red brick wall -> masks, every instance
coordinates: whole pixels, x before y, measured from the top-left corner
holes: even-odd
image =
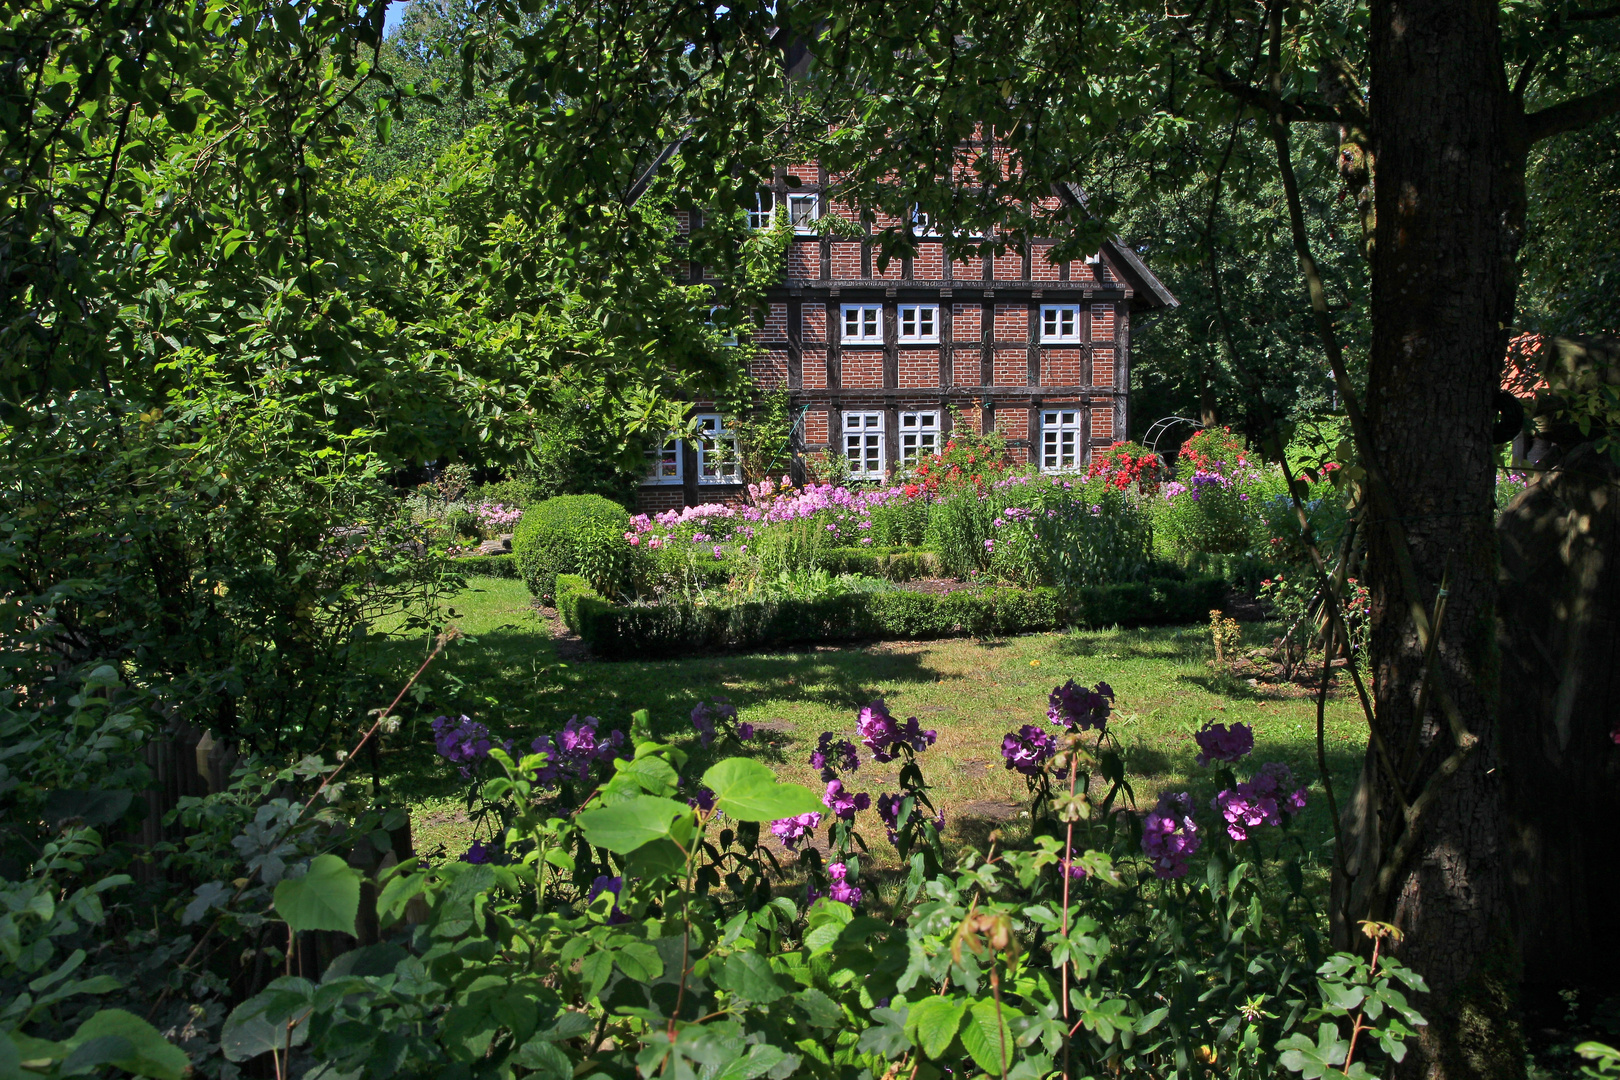
[[[1092,384],[1102,386],[1112,386],[1114,382],[1114,350],[1110,347],[1094,347],[1092,355]]]
[[[751,362],[750,367],[751,373],[762,389],[769,390],[786,383],[788,376],[788,352],[784,349],[767,349],[762,355]]]
[[[802,384],[804,389],[823,389],[827,388],[826,367],[827,353],[825,349],[807,348],[803,350],[801,370],[802,374]]]
[[[1091,436],[1094,440],[1113,439],[1113,414],[1111,402],[1096,402],[1091,409]]]
[[[915,350],[903,349],[899,351],[898,382],[900,387],[936,387],[940,385],[939,374],[939,355],[937,350]]]
[[[970,342],[980,340],[982,311],[978,304],[956,304],[953,313],[953,339],[957,342]]]
[[[1061,264],[1053,264],[1048,259],[1049,252],[1056,246],[1052,243],[1046,242],[1037,242],[1032,247],[1031,270],[1032,279],[1042,281],[1061,281]]]
[[[1095,267],[1087,264],[1082,261],[1071,263],[1070,282],[1095,282],[1097,278],[1094,272]]]
[[[831,247],[831,274],[833,279],[858,279],[862,277],[861,243],[849,241],[833,241]]]
[[[983,258],[977,254],[953,261],[953,276],[958,279],[967,280],[977,280],[982,277],[983,267]]]
[[[1115,318],[1114,305],[1107,303],[1093,304],[1091,316],[1092,328],[1092,339],[1096,341],[1111,339],[1115,336],[1114,322]]]
[[[1028,380],[1028,371],[1027,352],[1022,349],[996,349],[994,359],[994,386],[1011,386],[1026,385]]]
[[[1021,304],[996,304],[995,309],[994,339],[998,341],[1026,341],[1028,337],[1028,311],[1026,306]]]
[[[802,340],[807,343],[814,342],[825,342],[827,338],[826,309],[824,305],[817,303],[804,303],[801,314]]]
[[[787,337],[787,305],[783,303],[769,303],[765,319],[760,331],[760,340],[765,341],[773,341],[782,340]]]
[[[995,416],[996,427],[1009,439],[1024,439],[1028,437],[1028,416],[1027,409],[1015,405],[1005,409],[998,407]]]
[[[943,254],[941,245],[924,243],[920,245],[913,262],[913,278],[932,280],[943,278]]]
[[[815,279],[819,278],[820,270],[819,245],[817,241],[795,240],[788,251],[786,273],[788,277]]]
[[[886,267],[880,266],[879,252],[874,249],[872,269],[874,278],[901,280],[904,276],[904,261],[897,255],[891,258]]]
[[[829,416],[827,407],[810,407],[806,413],[804,423],[804,436],[806,445],[811,447],[824,446],[828,443],[829,435]]]
[[[1023,280],[1023,260],[1022,253],[1010,247],[1005,253],[995,257],[994,264],[994,277],[998,280]]]
[[[681,509],[685,503],[682,485],[645,485],[637,489],[635,500],[636,512],[652,515],[671,509]]]
[[[1081,354],[1079,349],[1043,349],[1041,353],[1041,384],[1051,386],[1072,386],[1079,385],[1081,381]]]
[[[883,384],[883,363],[884,353],[880,350],[864,349],[845,349],[842,354],[841,385],[845,387],[857,388],[881,388]]]
[[[802,187],[807,187],[817,184],[819,173],[817,165],[814,161],[787,166],[785,172],[788,177],[795,177],[799,180]],[[796,190],[790,186],[789,191]]]
[[[835,216],[849,222],[858,222],[859,218],[858,212],[854,206],[848,202],[841,200],[824,200],[823,216]]]

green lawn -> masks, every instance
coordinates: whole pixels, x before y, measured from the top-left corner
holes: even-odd
[[[1161,787],[1179,787],[1196,774],[1194,732],[1206,719],[1248,722],[1256,731],[1255,761],[1282,760],[1311,785],[1312,800],[1299,834],[1325,865],[1331,844],[1314,754],[1314,698],[1298,691],[1258,688],[1211,671],[1212,646],[1205,626],[1047,633],[992,640],[957,639],[644,662],[559,661],[547,629],[518,581],[480,578],[455,601],[456,623],[467,637],[453,643],[422,681],[422,693],[386,752],[391,796],[413,806],[418,850],[458,853],[470,842],[458,772],[435,757],[428,725],[436,714],[468,714],[523,747],[538,734],[554,731],[571,715],[596,715],[608,726],[625,726],[632,710],[648,708],[659,733],[687,740],[702,763],[687,715],[697,701],[723,694],[764,733],[751,751],[787,779],[819,786],[806,758],[822,729],[852,733],[857,709],[881,694],[899,718],[915,715],[939,737],[922,761],[956,840],[973,842],[996,821],[1015,814],[1026,793],[1022,777],[1004,768],[999,751],[1002,734],[1024,723],[1043,722],[1048,692],[1066,679],[1110,682],[1118,695],[1111,729],[1124,748],[1138,806],[1151,804]],[[1360,763],[1365,727],[1349,693],[1329,698],[1326,724],[1329,762],[1341,801]],[[892,791],[895,767],[863,764],[854,790]],[[422,645],[397,643],[401,679],[421,661]],[[1269,640],[1276,628],[1254,623],[1244,627],[1246,648]],[[881,845],[882,830],[872,810],[864,831]]]

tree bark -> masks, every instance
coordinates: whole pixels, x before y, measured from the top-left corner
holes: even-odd
[[[1427,979],[1432,993],[1418,1004],[1430,1021],[1400,1071],[1405,1076],[1458,1078],[1523,1076],[1512,998],[1511,936],[1505,875],[1504,802],[1498,763],[1497,657],[1494,627],[1497,561],[1494,515],[1493,403],[1513,308],[1518,222],[1522,220],[1522,127],[1505,83],[1496,8],[1492,0],[1374,0],[1371,7],[1370,96],[1376,174],[1371,306],[1373,329],[1367,411],[1374,451],[1388,479],[1399,524],[1405,530],[1421,598],[1403,588],[1390,523],[1369,522],[1368,577],[1373,598],[1371,659],[1379,730],[1400,776],[1369,750],[1361,803],[1377,821],[1363,820],[1356,836],[1374,839],[1379,860],[1409,843],[1387,891],[1368,888],[1372,867],[1363,863],[1356,886],[1375,917],[1396,923],[1406,935],[1401,957]],[[1409,606],[1416,599],[1433,612],[1443,579],[1449,592],[1433,668],[1445,684],[1420,691],[1426,657]],[[1442,764],[1470,741],[1438,707],[1447,690],[1475,742],[1450,773]],[[1415,818],[1406,809],[1434,784],[1442,786]]]
[[[1502,650],[1503,760],[1508,791],[1511,889],[1525,989],[1545,999],[1558,990],[1613,983],[1615,958],[1620,956],[1620,924],[1612,917],[1620,886],[1620,861],[1614,857],[1613,825],[1620,820],[1620,747],[1614,743],[1616,694],[1620,692],[1620,482],[1620,468],[1588,444],[1573,451],[1555,471],[1540,478],[1505,511],[1498,526],[1502,551],[1499,633]]]

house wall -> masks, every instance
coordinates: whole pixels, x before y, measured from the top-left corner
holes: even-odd
[[[763,384],[788,384],[795,414],[804,411],[794,439],[797,453],[842,452],[842,417],[846,411],[884,412],[887,467],[900,460],[899,413],[921,407],[940,411],[943,430],[951,424],[947,410],[958,407],[977,428],[1000,427],[1017,461],[1038,460],[1044,413],[1058,407],[1079,415],[1079,465],[1128,429],[1129,323],[1134,293],[1107,248],[1092,260],[1052,263],[1053,241],[1007,242],[999,253],[947,259],[940,241],[922,236],[914,256],[893,259],[883,268],[873,236],[885,223],[862,226],[864,237],[800,236],[785,255],[781,283],[771,291],[755,338],[766,354],[754,367]],[[829,176],[818,166],[807,162],[779,173],[775,194],[782,213],[788,193],[818,195],[822,217],[835,214],[858,222],[855,212],[826,198]],[[844,304],[880,304],[884,323],[882,342],[843,343],[841,310]],[[938,304],[938,340],[925,343],[899,340],[899,304]],[[1075,340],[1044,341],[1040,314],[1045,305],[1075,305]],[[700,502],[736,497],[716,488],[686,494]],[[789,172],[801,182],[790,189],[784,179]],[[693,266],[691,280],[701,280],[701,268]]]

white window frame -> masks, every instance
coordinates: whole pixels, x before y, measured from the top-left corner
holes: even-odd
[[[758,230],[769,230],[774,224],[776,208],[776,195],[774,191],[768,190],[756,191],[755,207],[748,211],[748,224],[751,229]]]
[[[723,417],[718,413],[697,414],[694,418],[697,424],[696,453],[699,484],[742,484],[736,437],[725,425]],[[724,448],[729,446],[729,454]]]
[[[899,413],[899,442],[900,464],[903,469],[915,466],[920,457],[937,453],[940,446],[940,427],[938,410],[921,410],[917,411],[903,411]]]
[[[884,337],[882,304],[843,304],[841,310],[841,343],[874,344],[882,345]],[[856,332],[851,334],[852,317]]]
[[[789,193],[786,197],[786,204],[789,220],[798,235],[816,234],[816,226],[821,214],[819,193]],[[808,204],[809,212],[807,221],[803,220],[800,207]]]
[[[680,438],[670,438],[648,448],[644,453],[649,462],[649,468],[643,480],[643,485],[670,485],[681,484],[684,479],[684,454]]]
[[[706,324],[711,329],[719,329],[719,321],[717,317],[727,311],[727,307],[720,305],[712,305],[709,310],[709,318]],[[720,343],[725,346],[735,346],[739,344],[736,328],[732,327],[729,331],[724,331]]]
[[[1041,306],[1041,329],[1040,340],[1044,343],[1079,343],[1081,339],[1080,304],[1049,304]],[[1066,321],[1070,322],[1068,332],[1064,332],[1062,324]]]
[[[1084,466],[1084,449],[1081,439],[1081,408],[1077,406],[1041,410],[1040,468],[1042,472],[1068,473],[1076,471]]]
[[[901,304],[897,306],[898,329],[898,340],[903,343],[937,343],[940,339],[940,313],[938,304],[920,304]],[[911,315],[912,329],[908,334],[908,315]]]
[[[886,478],[885,414],[881,411],[863,411],[843,412],[843,445],[845,457],[849,463],[851,477],[860,480],[882,480]]]
[[[912,231],[914,235],[921,237],[934,237],[939,235],[933,224],[931,215],[921,210],[917,204],[913,204],[909,210]]]

